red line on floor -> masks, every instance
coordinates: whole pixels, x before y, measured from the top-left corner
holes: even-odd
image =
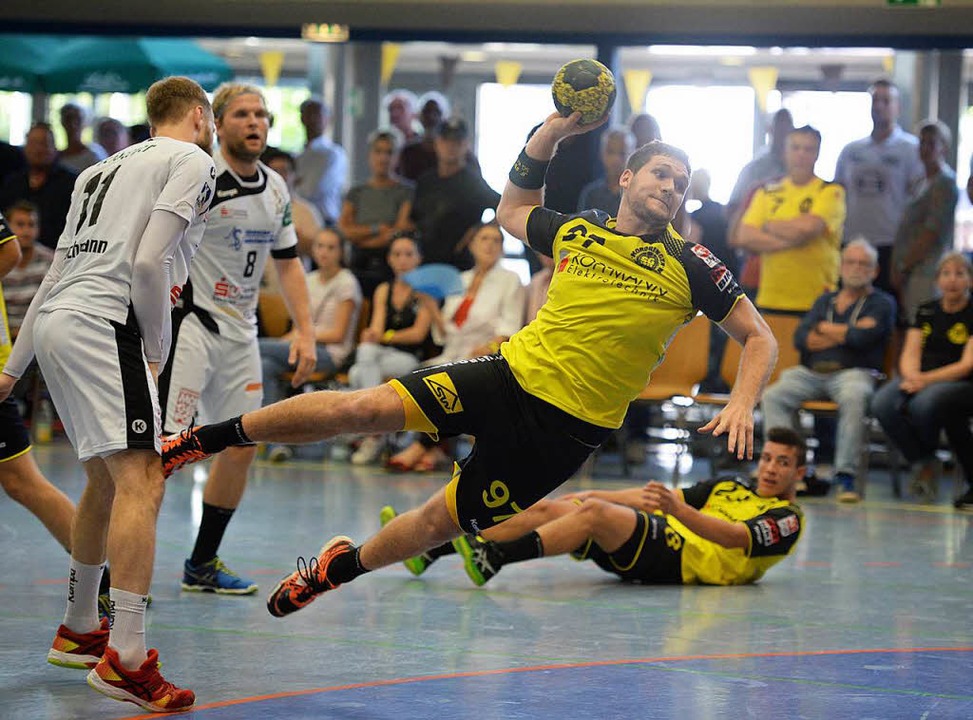
[[[432,675],[407,678],[390,679],[278,693],[224,701],[197,706],[193,710],[205,710],[256,702],[355,689],[370,688],[433,681],[532,672],[573,669],[701,660],[718,660],[787,657],[802,657],[869,654],[893,654],[943,652],[973,652],[972,647],[936,647],[830,650],[754,653],[740,653],[705,655],[693,655],[556,664]],[[120,720],[149,720],[158,718],[158,714],[144,714],[125,718]]]

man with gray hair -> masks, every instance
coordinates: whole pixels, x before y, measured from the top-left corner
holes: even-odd
[[[191,266],[188,280],[172,311],[172,349],[159,382],[164,431],[171,434],[192,423],[197,415],[215,420],[235,412],[255,410],[263,404],[262,367],[257,339],[256,314],[260,284],[268,258],[272,256],[281,291],[296,328],[290,347],[290,362],[297,367],[293,382],[297,388],[315,368],[316,348],[304,269],[297,255],[297,238],[292,221],[291,203],[286,182],[259,160],[267,145],[270,116],[261,89],[249,84],[226,83],[217,88],[212,101],[219,143],[215,159],[216,175],[214,197],[203,240]],[[223,594],[251,594],[258,585],[231,572],[216,555],[227,526],[244,493],[248,472],[255,455],[255,446],[232,447],[214,459],[203,494],[202,517],[192,555],[185,562],[182,589]]]
[[[818,298],[803,318],[794,336],[794,344],[801,354],[801,363],[783,371],[777,381],[766,389],[762,401],[765,428],[783,426],[796,428],[795,414],[803,402],[813,400],[831,400],[838,404],[834,484],[840,488],[838,499],[843,502],[857,502],[860,498],[855,488],[856,469],[864,438],[864,417],[874,390],[875,379],[882,370],[885,350],[894,325],[895,305],[893,297],[871,285],[878,274],[878,252],[862,236],[851,241],[842,251],[840,268],[841,286],[839,290],[826,292]]]

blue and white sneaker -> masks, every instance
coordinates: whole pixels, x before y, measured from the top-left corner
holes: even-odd
[[[198,566],[192,564],[188,558],[184,563],[184,574],[181,586],[183,590],[201,592],[211,592],[219,594],[244,595],[253,594],[258,590],[258,586],[255,582],[241,577],[229,569],[217,556],[211,560]]]

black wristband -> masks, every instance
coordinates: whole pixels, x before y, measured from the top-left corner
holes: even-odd
[[[529,190],[538,190],[543,188],[547,169],[550,161],[541,161],[529,157],[523,149],[511,169],[508,176],[510,181],[518,187]]]

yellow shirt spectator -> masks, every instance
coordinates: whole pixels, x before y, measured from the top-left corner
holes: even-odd
[[[840,245],[846,210],[844,189],[839,185],[814,177],[807,183],[798,186],[788,177],[764,186],[757,191],[741,220],[746,225],[761,227],[769,221],[793,219],[805,214],[813,214],[825,222],[825,230],[803,244],[783,250],[762,253],[760,282],[756,301],[757,307],[774,310],[807,311],[823,292],[835,289],[839,273]]]

